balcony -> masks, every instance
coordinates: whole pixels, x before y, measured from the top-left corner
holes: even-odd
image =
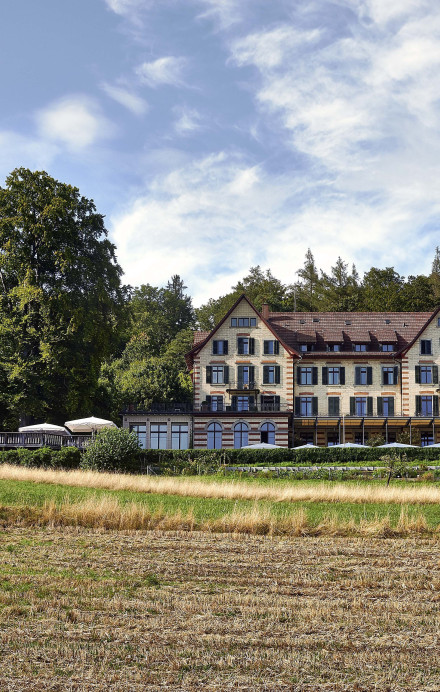
[[[141,408],[131,405],[125,407],[122,412],[123,415],[138,414],[165,414],[169,415],[187,413],[191,413],[193,410],[193,406],[192,402],[152,402],[149,407]]]

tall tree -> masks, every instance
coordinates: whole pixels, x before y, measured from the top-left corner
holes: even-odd
[[[93,201],[81,196],[78,189],[55,180],[46,173],[21,168],[13,171],[7,178],[5,187],[0,189],[0,368],[6,380],[8,421],[20,419],[24,422],[33,417],[61,420],[65,417],[89,411],[97,383],[101,361],[114,348],[118,322],[123,314],[124,293],[120,284],[121,270],[115,259],[115,247],[108,241],[103,216],[97,213]]]
[[[364,278],[362,284],[362,301],[361,310],[370,311],[397,311],[401,310],[401,295],[404,284],[404,278],[395,271],[393,267],[389,267],[382,269],[372,267],[369,271],[364,274]]]
[[[315,311],[320,310],[323,286],[323,283],[316,266],[314,257],[310,247],[305,256],[304,266],[297,271],[300,281],[290,287],[289,308],[301,311]]]
[[[431,273],[429,278],[432,288],[432,292],[435,304],[438,305],[440,304],[440,249],[438,245],[435,250],[434,260],[433,258]]]
[[[335,265],[331,267],[330,274],[322,273],[322,282],[324,290],[321,303],[321,309],[327,311],[332,311],[341,312],[357,310],[360,299],[360,291],[358,283],[358,276],[354,264],[350,274],[348,270],[348,265],[339,256]]]

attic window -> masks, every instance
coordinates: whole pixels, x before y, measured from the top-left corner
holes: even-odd
[[[306,322],[306,320],[304,319],[300,319],[300,324],[305,324]]]
[[[408,327],[409,325],[407,324],[409,323],[403,322],[403,327]]]
[[[388,324],[392,323],[391,322],[391,320],[389,319],[385,319],[385,323]]]
[[[318,318],[313,318],[313,322],[315,323],[319,323],[320,321],[320,319]]]
[[[346,320],[345,323],[345,325],[351,325],[351,320]]]

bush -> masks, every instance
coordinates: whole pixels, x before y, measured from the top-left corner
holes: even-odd
[[[93,441],[88,446],[81,459],[80,466],[83,469],[114,471],[119,471],[123,472],[139,470],[139,460],[140,446],[136,434],[129,431],[123,428],[105,428],[99,432]]]
[[[74,447],[64,447],[59,450],[52,452],[51,465],[54,468],[73,469],[77,469],[80,467],[81,457],[81,452],[78,448]]]

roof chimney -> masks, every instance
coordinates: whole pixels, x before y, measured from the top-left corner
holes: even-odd
[[[269,317],[269,307],[268,303],[263,303],[262,306],[261,315],[262,313],[263,318],[267,320]]]

